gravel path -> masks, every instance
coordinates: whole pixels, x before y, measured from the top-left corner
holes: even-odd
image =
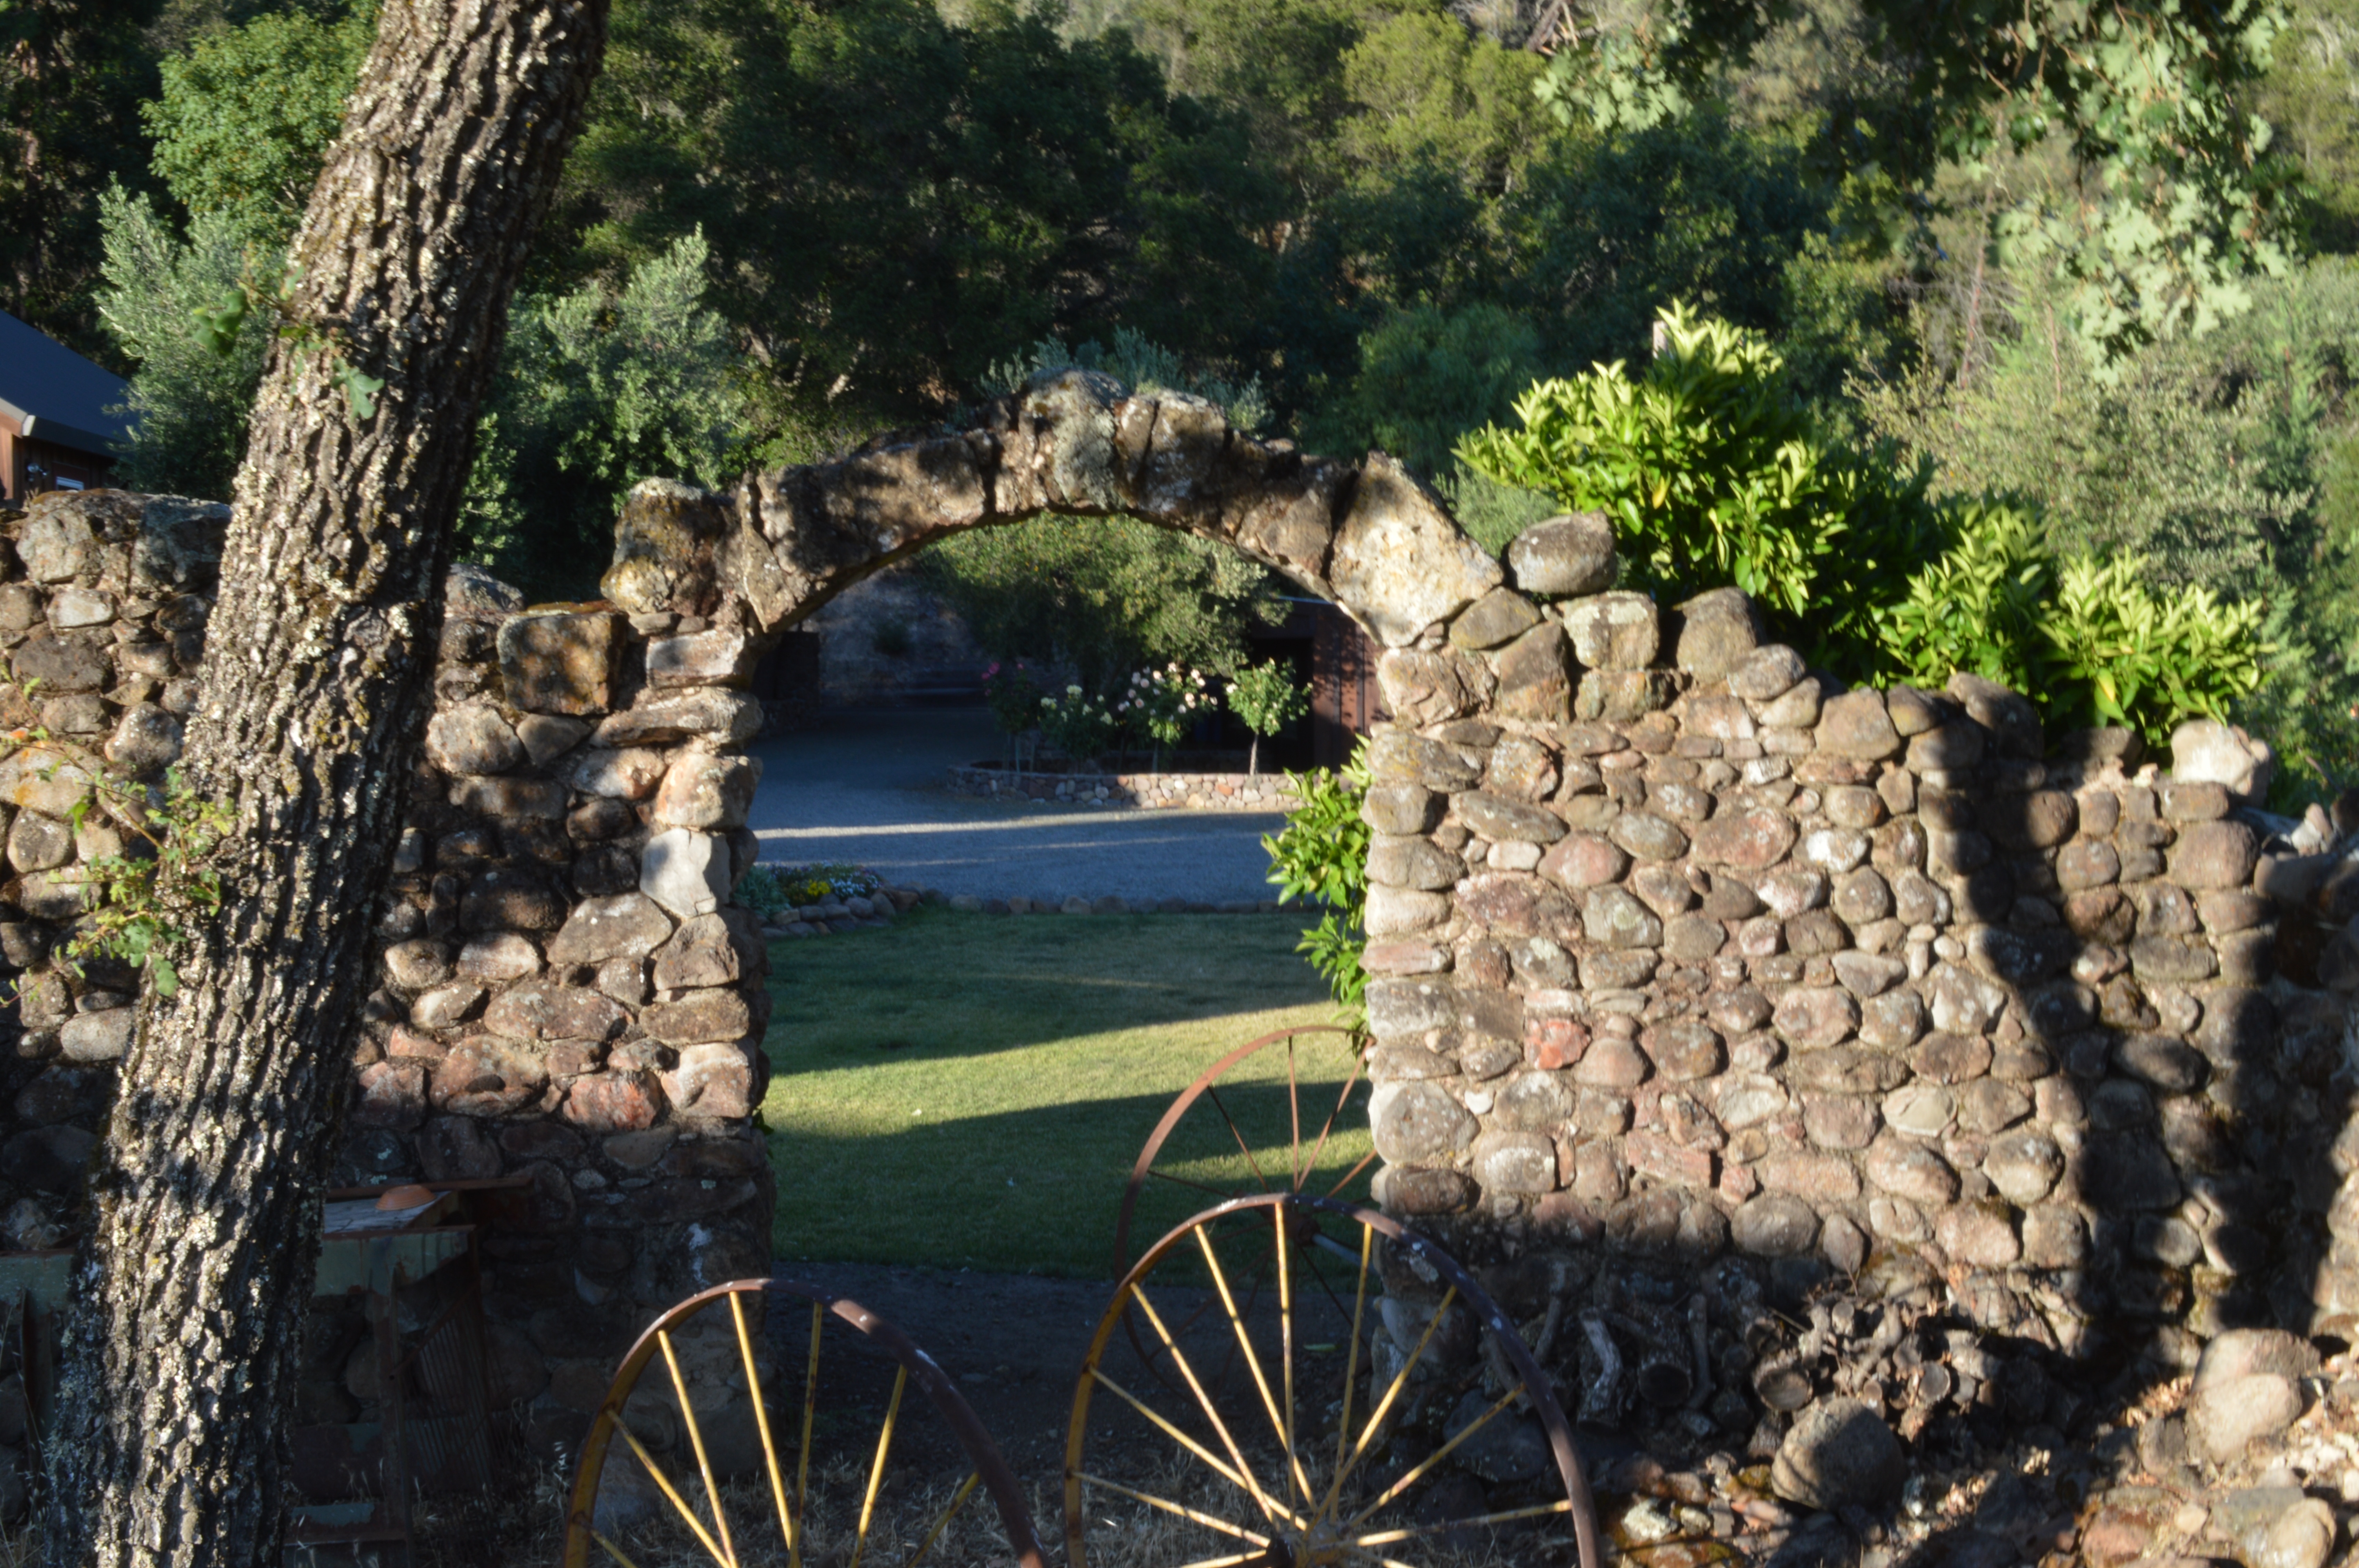
[[[1117,896],[1135,903],[1180,898],[1211,903],[1272,897],[1259,838],[1283,821],[1278,814],[1022,806],[951,796],[944,786],[947,767],[995,755],[1002,741],[981,707],[832,711],[811,728],[754,747],[765,771],[750,817],[767,863],[852,862],[871,866],[890,881],[988,898],[1017,896],[1047,901]]]

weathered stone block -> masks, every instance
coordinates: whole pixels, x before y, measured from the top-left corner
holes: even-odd
[[[525,762],[527,754],[521,741],[497,711],[482,704],[469,704],[434,713],[427,727],[425,748],[429,759],[446,773],[460,775],[488,775],[506,773]]]
[[[1766,806],[1739,811],[1721,811],[1695,831],[1692,858],[1702,863],[1724,866],[1742,871],[1764,871],[1785,859],[1799,838],[1799,827],[1783,812]]]
[[[1451,622],[1449,636],[1452,644],[1472,651],[1484,651],[1508,643],[1538,624],[1542,617],[1527,598],[1511,589],[1500,587],[1486,593]]]
[[[1374,452],[1364,466],[1348,511],[1336,531],[1326,573],[1338,601],[1365,622],[1386,647],[1399,647],[1413,642],[1427,626],[1449,619],[1502,583],[1500,564],[1456,527],[1442,502],[1390,456]]]
[[[718,836],[673,827],[650,838],[641,856],[640,891],[675,915],[683,919],[714,911],[727,899],[734,881],[728,841]]]
[[[648,640],[645,660],[649,684],[658,687],[743,685],[748,680],[766,648],[763,643],[739,630],[716,630]]]
[[[1562,724],[1571,717],[1571,676],[1568,662],[1569,647],[1560,626],[1547,621],[1523,635],[1494,657],[1497,687],[1494,711],[1500,718],[1538,724]]]
[[[736,989],[723,987],[691,991],[675,1000],[652,1004],[641,1013],[640,1025],[648,1036],[668,1044],[679,1045],[709,1042],[734,1042],[742,1039],[752,1030],[752,1013],[745,999]]]
[[[125,708],[103,750],[107,761],[131,773],[143,775],[166,767],[179,758],[183,741],[182,724],[178,718],[153,703],[140,702]]]
[[[1446,1090],[1422,1082],[1382,1085],[1373,1091],[1369,1104],[1374,1142],[1379,1154],[1392,1164],[1406,1165],[1443,1162],[1468,1150],[1478,1130],[1475,1119]]]
[[[556,930],[567,918],[566,903],[539,873],[521,868],[499,868],[479,873],[468,884],[458,911],[461,926],[469,933],[505,931],[532,932]]]
[[[125,1007],[99,1012],[82,1013],[66,1021],[58,1031],[60,1053],[67,1061],[84,1064],[116,1061],[126,1054],[136,1031],[136,1008]]]
[[[677,1067],[659,1076],[664,1095],[675,1109],[684,1114],[714,1118],[741,1119],[751,1115],[756,1098],[754,1071],[743,1050],[735,1044],[707,1043],[689,1044],[679,1052]]]
[[[1659,648],[1661,626],[1654,599],[1643,593],[1619,591],[1601,593],[1571,601],[1561,607],[1560,614],[1570,634],[1575,655],[1582,665],[1601,670],[1641,670],[1652,665]]]
[[[1712,589],[1678,606],[1679,630],[1676,660],[1678,667],[1706,681],[1724,677],[1758,648],[1763,632],[1757,606],[1740,589],[1732,587]]]
[[[1511,542],[1506,556],[1516,587],[1525,592],[1547,598],[1566,598],[1599,592],[1612,586],[1616,566],[1612,525],[1603,513],[1592,512],[1557,516],[1527,528]]]
[[[582,1077],[570,1087],[560,1113],[568,1123],[592,1134],[637,1132],[651,1128],[660,1114],[659,1089],[652,1075],[638,1069],[617,1069]]]
[[[1582,676],[1573,705],[1574,715],[1583,721],[1601,720],[1625,724],[1663,709],[1673,700],[1677,688],[1669,673],[1659,670],[1591,670]]]
[[[1861,689],[1825,701],[1816,726],[1815,740],[1819,752],[1865,761],[1875,761],[1897,755],[1902,748],[1901,739],[1887,711],[1882,693]]]
[[[1391,711],[1400,721],[1417,725],[1437,724],[1478,710],[1489,697],[1495,684],[1491,670],[1482,661],[1451,649],[1431,651],[1395,648],[1386,650],[1378,663],[1378,680]]]
[[[702,687],[667,696],[644,697],[630,709],[610,715],[600,723],[594,734],[599,744],[614,747],[670,744],[701,736],[716,745],[735,745],[753,739],[764,722],[760,702],[742,693]]]
[[[763,771],[759,759],[740,755],[716,755],[692,751],[679,756],[666,773],[654,800],[652,824],[658,828],[726,829],[744,826]]]
[[[551,612],[513,616],[501,625],[496,643],[506,701],[515,708],[549,713],[583,715],[603,712],[614,705],[617,668],[626,633],[621,616],[604,612]]]
[[[449,802],[459,809],[497,818],[528,818],[552,820],[564,816],[569,798],[564,785],[553,781],[505,776],[484,778],[470,777],[454,780],[448,795]]]
[[[484,1012],[484,1027],[496,1035],[523,1040],[582,1040],[610,1042],[620,1037],[632,1022],[626,1010],[592,989],[564,985],[553,979],[528,980],[500,995]]]

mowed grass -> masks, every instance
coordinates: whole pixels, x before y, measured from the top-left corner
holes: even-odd
[[[772,946],[774,1011],[766,1042],[774,1076],[762,1108],[778,1184],[775,1249],[780,1259],[898,1263],[1104,1278],[1110,1271],[1117,1212],[1133,1162],[1173,1098],[1223,1054],[1268,1031],[1332,1022],[1336,1010],[1294,948],[1300,915],[990,916],[925,908],[886,929]],[[1222,1080],[1221,1100],[1258,1149],[1286,1146],[1291,1103],[1284,1050],[1265,1049]],[[1252,1173],[1225,1126],[1203,1105],[1171,1147],[1182,1176],[1223,1189],[1252,1185]],[[1363,1078],[1319,1162],[1322,1193],[1369,1152]],[[1134,1227],[1134,1252],[1214,1197],[1178,1185],[1153,1183]],[[1322,1036],[1323,1067],[1299,1092],[1310,1141],[1343,1087],[1349,1058]]]

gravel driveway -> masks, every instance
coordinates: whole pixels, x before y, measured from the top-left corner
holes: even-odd
[[[992,802],[948,795],[946,768],[997,755],[1004,745],[985,709],[978,707],[836,710],[806,730],[755,746],[765,771],[750,817],[766,863],[853,862],[871,866],[889,881],[987,898],[1019,896],[1048,901],[1118,896],[1135,903],[1173,898],[1209,903],[1263,900],[1274,895],[1259,838],[1283,822],[1279,814],[1081,807]]]

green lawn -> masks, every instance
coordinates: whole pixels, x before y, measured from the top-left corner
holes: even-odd
[[[775,1244],[781,1259],[894,1262],[1103,1277],[1109,1272],[1115,1217],[1132,1161],[1173,1098],[1225,1052],[1275,1028],[1331,1022],[1335,1010],[1293,948],[1299,915],[986,916],[925,908],[887,929],[773,945],[774,1011],[766,1044],[775,1074],[763,1107],[779,1186]],[[1284,1144],[1289,1108],[1284,1052],[1266,1049],[1249,1061],[1249,1080],[1221,1098],[1255,1145]],[[1245,1159],[1216,1116],[1188,1140],[1174,1140],[1182,1174],[1221,1187],[1250,1181]],[[1368,1152],[1364,1080],[1320,1163],[1330,1184]],[[1148,1239],[1212,1199],[1180,1187],[1156,1184],[1136,1232]],[[1343,1087],[1343,1057],[1300,1095],[1321,1120]]]

